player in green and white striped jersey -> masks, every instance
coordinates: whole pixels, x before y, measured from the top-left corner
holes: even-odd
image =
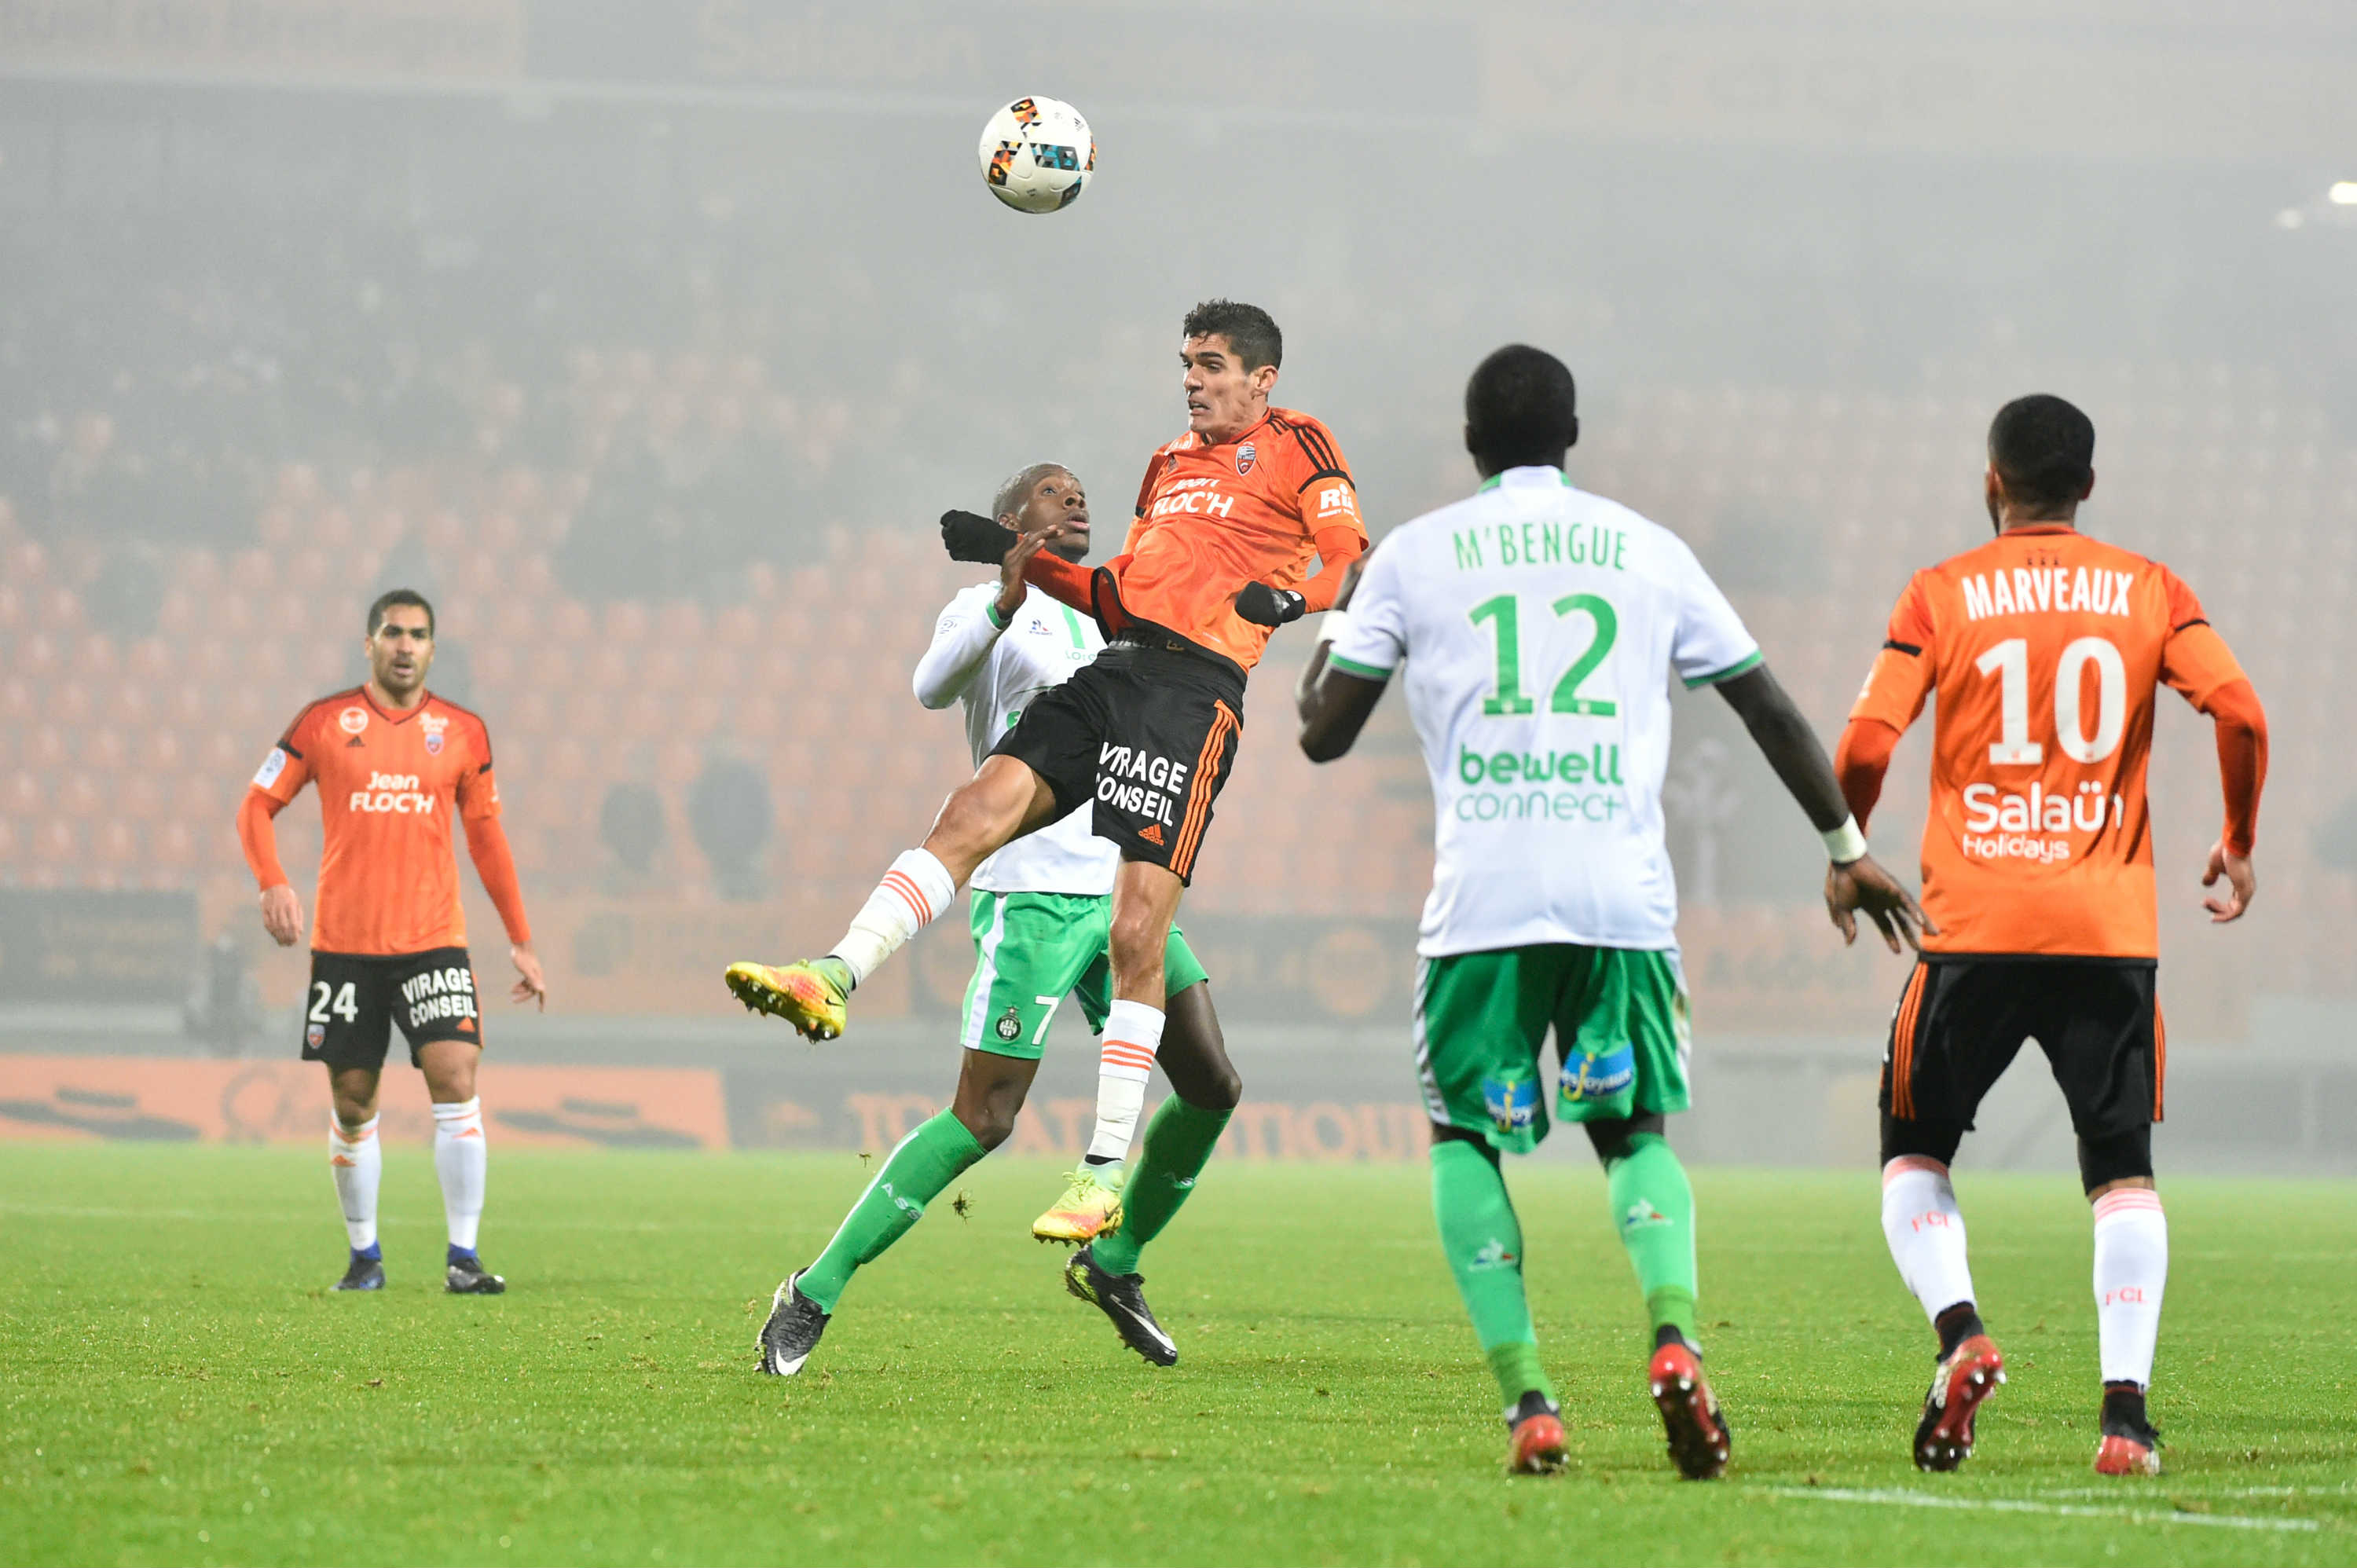
[[[1671,738],[1670,677],[1717,689],[1733,706],[1828,845],[1828,907],[1847,938],[1864,908],[1896,951],[1922,921],[1910,896],[1868,856],[1824,753],[1731,607],[1678,537],[1625,507],[1573,487],[1562,466],[1577,433],[1571,373],[1551,354],[1515,345],[1487,359],[1468,385],[1466,442],[1483,479],[1475,496],[1405,523],[1383,541],[1345,591],[1298,689],[1304,751],[1319,762],[1346,752],[1390,680],[1401,671],[1437,804],[1435,883],[1423,915],[1415,1022],[1416,1066],[1433,1129],[1434,1196],[1444,1249],[1503,1398],[1514,1469],[1544,1472],[1564,1465],[1566,1444],[1553,1389],[1540,1364],[1522,1278],[1522,1238],[1498,1156],[1532,1151],[1550,1129],[1539,1051],[1551,1026],[1561,1056],[1554,1115],[1582,1123],[1608,1172],[1611,1218],[1635,1268],[1652,1326],[1649,1384],[1667,1427],[1672,1457],[1688,1477],[1717,1476],[1728,1462],[1729,1432],[1700,1366],[1692,1188],[1663,1133],[1667,1115],[1687,1109],[1688,1008],[1675,936],[1676,898],[1660,803]]]

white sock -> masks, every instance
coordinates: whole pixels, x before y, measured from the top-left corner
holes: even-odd
[[[1110,1009],[1103,1038],[1095,1128],[1088,1153],[1092,1158],[1125,1160],[1134,1139],[1146,1087],[1164,1029],[1165,1013],[1140,1003],[1116,1000]]]
[[[449,1244],[470,1253],[476,1247],[487,1182],[487,1151],[479,1097],[462,1102],[436,1102],[432,1108],[435,1123],[434,1162],[444,1196]]]
[[[348,1132],[331,1113],[329,1151],[332,1175],[352,1251],[364,1251],[377,1242],[378,1199],[382,1173],[382,1152],[377,1134],[380,1118],[373,1117]]]
[[[1888,1163],[1883,1171],[1882,1223],[1888,1244],[1905,1283],[1932,1320],[1950,1306],[1976,1300],[1968,1268],[1965,1230],[1946,1166],[1924,1156],[1901,1156]]]
[[[2101,1374],[2104,1382],[2133,1382],[2140,1388],[2148,1386],[2160,1318],[2168,1266],[2168,1234],[2164,1212],[2157,1191],[2123,1187],[2106,1194],[2093,1203],[2093,1288],[2098,1308]]]
[[[831,952],[851,969],[855,984],[861,983],[901,946],[948,910],[956,894],[956,882],[937,857],[920,847],[899,855]]]

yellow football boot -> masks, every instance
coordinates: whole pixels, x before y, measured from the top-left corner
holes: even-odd
[[[1109,1182],[1100,1179],[1107,1171],[1118,1172],[1121,1166],[1097,1167],[1084,1165],[1068,1175],[1070,1184],[1060,1198],[1033,1223],[1032,1233],[1039,1240],[1070,1244],[1085,1243],[1118,1226],[1122,1214],[1118,1174]]]
[[[812,1041],[827,1041],[840,1036],[847,1026],[847,997],[852,985],[849,972],[841,960],[831,957],[773,967],[748,961],[731,963],[726,972],[726,981],[732,993],[750,1010],[783,1018]]]

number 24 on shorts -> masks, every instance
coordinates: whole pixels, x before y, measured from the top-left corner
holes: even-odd
[[[1610,603],[1597,596],[1581,592],[1555,600],[1551,607],[1558,618],[1583,614],[1593,623],[1593,635],[1586,650],[1564,671],[1553,689],[1548,710],[1555,714],[1603,717],[1617,715],[1617,703],[1609,697],[1581,696],[1580,688],[1608,658],[1617,639],[1618,618]],[[1467,612],[1473,624],[1491,623],[1496,640],[1496,680],[1493,693],[1484,701],[1483,713],[1491,715],[1527,715],[1534,711],[1534,700],[1523,693],[1521,682],[1520,603],[1514,594],[1499,594]]]

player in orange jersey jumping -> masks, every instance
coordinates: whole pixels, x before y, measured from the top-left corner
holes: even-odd
[[[2158,686],[2168,684],[2215,722],[2226,821],[2202,881],[2226,889],[2204,900],[2215,923],[2239,919],[2256,890],[2250,859],[2266,757],[2266,723],[2255,691],[2190,588],[2164,565],[2077,532],[2073,517],[2093,486],[2092,423],[2068,402],[2041,394],[2006,404],[1989,429],[1986,497],[1997,538],[1912,576],[1841,743],[1835,763],[1854,815],[1867,820],[1900,736],[1936,693],[1932,804],[1923,839],[1923,906],[1934,926],[1895,1014],[1881,1087],[1884,1230],[1900,1273],[1940,1334],[1940,1357],[1913,1447],[1920,1468],[1953,1470],[1972,1452],[1975,1409],[2004,1379],[2002,1357],[1979,1319],[1949,1166],[1981,1101],[2029,1036],[2039,1041],[2070,1109],[2094,1223],[2094,1279],[2104,1387],[2096,1470],[2108,1475],[2158,1473],[2158,1441],[2145,1409],[2167,1270],[2167,1230],[2153,1178],[2151,1125],[2161,1117],[2166,1035],[2156,996],[2157,903],[2146,786]]]
[[[1245,682],[1275,628],[1330,605],[1346,564],[1367,546],[1354,487],[1337,444],[1315,418],[1270,405],[1283,350],[1277,324],[1258,307],[1215,299],[1185,317],[1179,351],[1189,429],[1150,458],[1125,551],[1094,572],[1042,550],[1029,558],[1026,579],[1097,618],[1111,644],[1091,663],[1030,703],[971,781],[950,797],[922,846],[902,854],[826,956],[783,966],[732,964],[726,980],[746,1004],[784,1017],[814,1040],[840,1034],[851,989],[951,905],[956,889],[996,849],[1093,802],[1095,833],[1121,847],[1111,915],[1112,1007],[1103,1036],[1152,1061],[1164,1032],[1166,940],[1236,752]],[[1124,1219],[1073,1256],[1067,1288],[1103,1309],[1130,1348],[1161,1365],[1176,1360],[1176,1347],[1146,1308],[1137,1255],[1182,1203],[1226,1123],[1232,1106],[1198,1105],[1175,1093],[1156,1112],[1124,1193]],[[877,1183],[908,1222],[984,1151],[951,1112],[942,1112],[895,1150]],[[830,1305],[806,1296],[791,1279],[780,1287],[760,1340],[765,1371],[793,1372],[823,1333]],[[944,541],[956,559],[998,565],[1018,546],[1017,536],[996,521],[954,511],[942,518]]]
[[[484,1125],[476,1087],[482,1028],[466,940],[451,833],[452,815],[462,816],[472,860],[506,927],[518,975],[511,995],[545,1005],[546,985],[533,947],[511,855],[502,831],[488,730],[479,716],[425,690],[434,654],[435,614],[420,594],[395,588],[371,605],[365,646],[372,675],[363,685],[314,701],[296,716],[254,777],[238,815],[238,832],[260,887],[263,924],[282,947],[303,936],[303,908],[276,856],[273,819],[310,781],[317,784],[325,832],[302,1058],[327,1063],[332,1097],[331,1168],[348,1229],[351,1258],[337,1290],[381,1290],[384,1283],[375,1216],[382,1165],[375,1103],[392,1024],[397,1021],[434,1103],[435,1156],[449,1227],[445,1287],[453,1294],[500,1294],[505,1282],[484,1267],[476,1251],[486,1179]]]

